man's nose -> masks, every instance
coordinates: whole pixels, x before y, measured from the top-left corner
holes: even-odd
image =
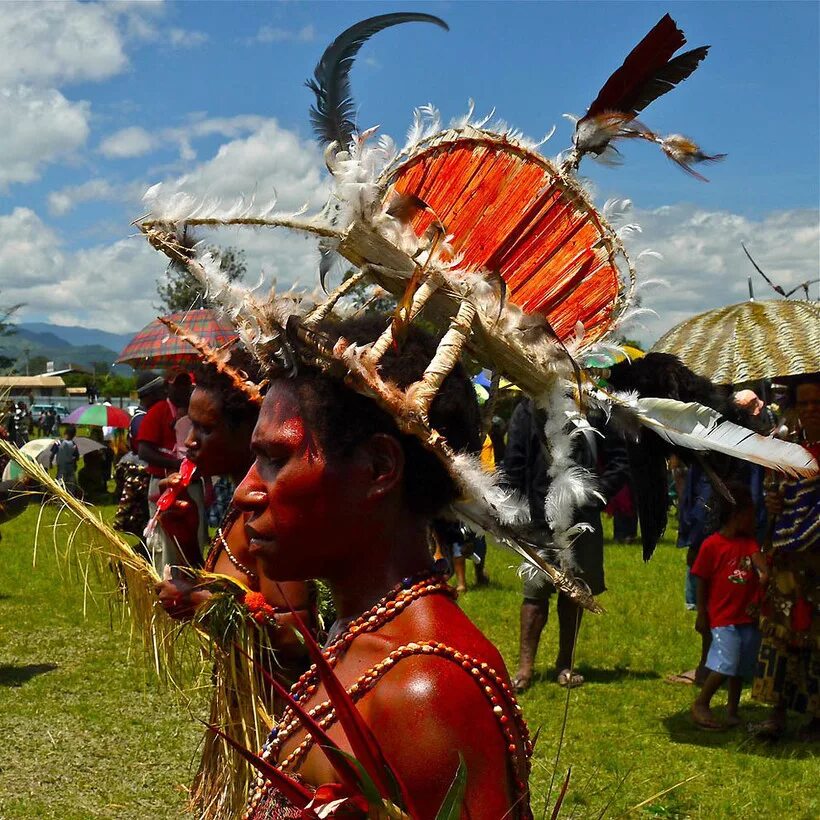
[[[242,509],[250,511],[258,509],[265,504],[266,498],[266,494],[263,485],[259,479],[254,466],[252,466],[244,478],[237,487],[234,494],[234,502]]]

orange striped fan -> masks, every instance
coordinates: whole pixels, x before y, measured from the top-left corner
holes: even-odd
[[[451,236],[454,253],[461,258],[460,269],[497,271],[507,284],[508,298],[525,312],[542,314],[563,341],[574,335],[576,322],[583,322],[587,344],[600,338],[611,327],[622,305],[623,282],[616,261],[621,245],[576,184],[560,176],[553,165],[537,154],[490,133],[474,131],[470,137],[452,130],[438,135],[387,171],[385,201],[396,194],[413,195],[426,202]],[[410,223],[416,235],[423,236],[435,216],[429,211],[416,212]]]

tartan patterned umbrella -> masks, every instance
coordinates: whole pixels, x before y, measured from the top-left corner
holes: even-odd
[[[131,417],[128,412],[119,408],[103,404],[91,404],[79,407],[63,419],[63,425],[68,423],[80,426],[94,426],[120,428],[129,428]]]
[[[677,355],[690,369],[718,384],[740,384],[761,379],[775,379],[820,371],[820,303],[807,301],[784,300],[780,301],[751,301],[720,308],[694,316],[671,329],[653,346],[652,351]]]
[[[116,362],[130,364],[138,369],[158,366],[189,365],[198,362],[198,355],[189,343],[173,334],[157,318],[133,337],[120,355]],[[237,338],[236,330],[229,323],[218,320],[212,309],[197,309],[188,311],[171,313],[168,318],[190,333],[199,337],[213,347],[218,347]]]

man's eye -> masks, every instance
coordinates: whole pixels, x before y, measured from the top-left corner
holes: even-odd
[[[277,468],[281,468],[288,459],[284,456],[275,454],[263,453],[258,454],[258,460],[267,466]]]

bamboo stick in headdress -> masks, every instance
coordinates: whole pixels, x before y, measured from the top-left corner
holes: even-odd
[[[204,363],[213,367],[217,372],[226,376],[230,381],[232,387],[243,394],[251,402],[258,405],[262,403],[263,397],[259,386],[248,379],[247,375],[243,373],[229,364],[230,350],[234,343],[232,342],[220,348],[214,348],[198,336],[191,333],[170,319],[158,316],[159,321],[175,334],[192,346],[200,355]]]

